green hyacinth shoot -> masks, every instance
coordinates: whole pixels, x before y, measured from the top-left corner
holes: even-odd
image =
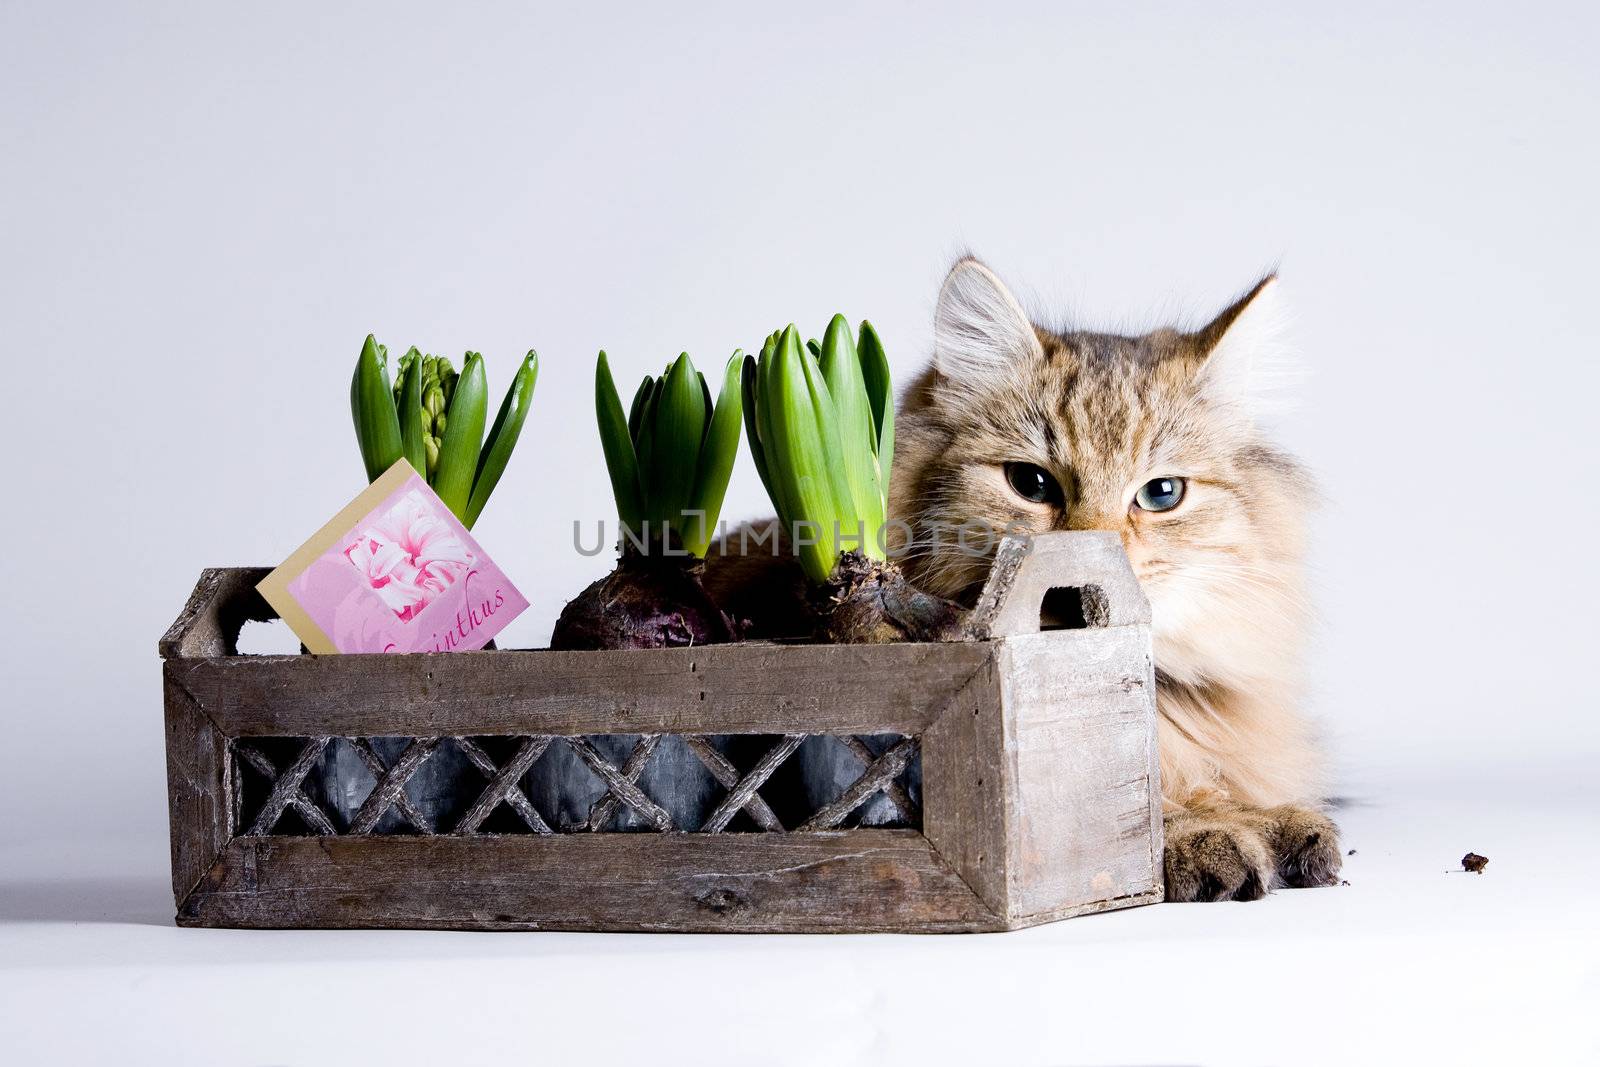
[[[604,350],[598,355],[595,386],[597,415],[602,445],[625,540],[652,552],[660,548],[703,558],[713,538],[738,448],[741,418],[740,369],[743,352],[735,352],[726,365],[720,392],[714,403],[706,380],[684,352],[657,377],[645,375],[625,416]]]
[[[766,338],[760,357],[746,357],[741,376],[747,434],[755,463],[785,531],[794,539],[796,553],[808,579],[818,585],[828,580],[844,551],[854,549],[872,559],[883,560],[888,486],[893,457],[893,391],[885,352],[874,328],[864,320],[854,340],[848,320],[836,314],[819,343],[802,344],[794,324]]]
[[[538,374],[538,355],[531,349],[524,358],[485,437],[488,390],[483,358],[469,351],[459,374],[445,357],[425,356],[413,346],[397,363],[398,378],[391,382],[386,349],[369,334],[358,358],[351,389],[352,415],[368,481],[376,479],[404,456],[466,527],[472,528],[505,470],[528,413]]]

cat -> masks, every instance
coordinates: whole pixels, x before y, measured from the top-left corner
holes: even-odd
[[[1309,615],[1304,590],[1305,521],[1315,490],[1303,467],[1271,442],[1261,427],[1262,385],[1278,348],[1282,314],[1277,276],[1267,275],[1199,331],[1163,329],[1137,336],[1051,330],[1033,324],[1003,282],[979,260],[966,256],[950,269],[937,301],[933,361],[907,389],[898,407],[889,514],[912,532],[900,562],[915,585],[970,605],[986,578],[990,563],[949,534],[950,524],[978,520],[997,530],[1110,530],[1119,535],[1152,608],[1165,840],[1164,869],[1167,900],[1254,900],[1275,888],[1333,884],[1342,863],[1337,826],[1316,806],[1325,784],[1320,758],[1298,706]],[[775,630],[773,604],[796,603],[804,594],[797,567],[730,555],[707,574],[707,589],[735,614],[760,612]]]
[[[1110,530],[1119,535],[1152,608],[1166,849],[1164,864],[1168,900],[1257,899],[1274,887],[1331,884],[1342,864],[1336,825],[1315,806],[1327,782],[1309,727],[1298,706],[1309,616],[1304,587],[1305,522],[1316,492],[1303,467],[1269,440],[1261,426],[1284,319],[1278,279],[1270,273],[1197,332],[1162,329],[1138,336],[1048,330],[1032,323],[1002,281],[977,259],[963,258],[949,272],[937,302],[933,363],[913,382],[898,409],[890,513],[913,530],[913,549],[903,562],[913,583],[939,595],[969,601],[981,587],[988,568],[933,524],[955,517],[1035,530]]]

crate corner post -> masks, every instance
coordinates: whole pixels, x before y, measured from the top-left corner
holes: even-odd
[[[1162,899],[1162,831],[1149,606],[1114,534],[1068,534],[1009,540],[999,550],[991,580],[973,614],[974,635],[990,642],[995,654],[928,732],[924,759],[930,764],[925,830],[934,846],[1011,929],[1087,913],[1154,902]],[[958,788],[964,771],[975,789]]]

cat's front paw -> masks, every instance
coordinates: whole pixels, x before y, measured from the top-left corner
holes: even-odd
[[[1167,900],[1180,902],[1260,899],[1270,890],[1277,868],[1262,821],[1239,813],[1208,811],[1181,811],[1166,817],[1164,863]]]
[[[1272,822],[1270,838],[1273,851],[1277,858],[1277,874],[1282,885],[1298,888],[1337,885],[1343,857],[1340,846],[1338,826],[1329,818],[1316,809],[1295,805],[1284,805],[1267,810],[1266,814]]]

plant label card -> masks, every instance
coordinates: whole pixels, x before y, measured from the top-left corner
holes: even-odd
[[[420,475],[402,457],[256,587],[313,654],[477,651],[529,604]]]

